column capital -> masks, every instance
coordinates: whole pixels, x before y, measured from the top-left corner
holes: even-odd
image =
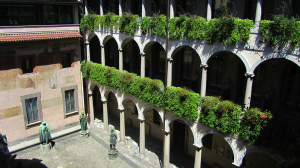
[[[118,48],[119,52],[123,52],[123,49],[119,49]]]
[[[100,45],[101,48],[104,48],[104,45]]]
[[[206,64],[201,64],[200,67],[204,68],[208,68],[209,66]]]
[[[88,41],[84,43],[87,45],[89,45],[89,41]]]
[[[107,100],[100,100],[104,103],[107,103]]]
[[[172,62],[174,60],[171,58],[167,58],[168,61]]]
[[[145,56],[145,53],[143,52],[140,53],[141,56]]]
[[[245,73],[246,78],[247,77],[249,77],[253,78],[255,76],[254,73]]]

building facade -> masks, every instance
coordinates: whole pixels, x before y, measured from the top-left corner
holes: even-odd
[[[79,2],[74,0],[52,0],[48,1],[32,0],[11,0],[0,2],[0,62],[1,86],[0,97],[1,101],[0,116],[0,132],[7,135],[10,146],[20,142],[30,140],[38,137],[39,127],[40,123],[44,121],[48,123],[51,129],[55,132],[78,124],[79,111],[83,110],[82,82],[80,68],[81,52],[79,22]]]
[[[241,44],[224,46],[221,42],[209,44],[202,40],[195,40],[191,42],[186,38],[170,40],[166,49],[166,37],[142,33],[141,24],[135,34],[131,35],[122,33],[115,27],[112,32],[97,25],[93,32],[87,31],[86,39],[88,61],[116,68],[121,71],[125,70],[136,74],[142,77],[165,80],[165,53],[168,49],[167,61],[167,86],[186,87],[198,93],[203,97],[208,96],[218,96],[225,100],[229,100],[241,105],[245,108],[254,107],[275,111],[284,118],[289,118],[291,122],[299,122],[298,112],[299,106],[298,98],[299,94],[296,90],[299,68],[299,48],[286,52],[278,52],[264,44],[258,30],[261,20],[271,20],[273,14],[280,14],[279,8],[284,0],[235,0],[231,2],[224,0],[228,9],[236,14],[239,18],[253,20],[254,25],[251,29],[250,38],[246,44]],[[89,90],[89,95],[91,122],[96,118],[103,120],[105,130],[109,129],[109,124],[115,123],[110,118],[119,117],[119,124],[113,125],[118,131],[119,140],[125,142],[128,134],[127,127],[136,127],[140,133],[138,140],[140,155],[145,155],[145,135],[155,137],[161,140],[165,139],[164,146],[164,153],[162,159],[166,168],[169,164],[169,160],[175,148],[184,155],[194,156],[194,167],[211,167],[271,167],[280,159],[277,155],[265,152],[265,148],[249,144],[237,136],[226,134],[204,125],[198,121],[191,121],[168,112],[165,119],[163,116],[163,109],[148,104],[131,95],[126,94],[119,90],[98,84],[90,79]],[[110,12],[122,16],[122,12],[130,12],[140,17],[151,16],[159,10],[161,14],[167,14],[167,1],[129,0],[110,1],[98,0],[86,0],[86,11],[90,10],[99,15],[104,15]],[[221,15],[220,0],[170,0],[170,18],[178,16],[182,13],[188,12],[204,18],[208,21]],[[291,4],[287,3],[288,8],[292,8],[294,13],[286,13],[291,17],[299,15],[299,1],[291,1]],[[163,133],[163,122],[167,123]],[[285,107],[281,105],[290,101]]]

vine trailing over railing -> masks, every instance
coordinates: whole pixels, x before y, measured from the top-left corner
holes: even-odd
[[[208,96],[202,99],[201,99],[199,94],[185,88],[169,86],[167,88],[166,95],[166,99],[164,99],[164,86],[162,81],[160,80],[146,78],[142,78],[135,74],[124,71],[121,72],[113,67],[102,66],[101,64],[90,62],[85,63],[84,60],[81,64],[81,69],[84,78],[88,78],[101,85],[105,85],[119,90],[127,94],[134,95],[142,101],[146,102],[154,106],[161,107],[165,107],[165,109],[178,116],[186,118],[190,120],[197,120],[199,116],[199,112],[200,102],[203,102],[199,119],[201,123],[210,127],[215,128],[222,132],[234,134],[239,134],[245,140],[254,143],[267,123],[272,118],[272,114],[268,112],[262,112],[258,109],[249,109],[244,117],[241,106],[235,104],[229,101],[222,101],[218,98]]]
[[[143,17],[141,21],[141,25],[142,33],[146,34],[147,33],[155,35],[165,36],[166,38],[166,27],[167,29],[166,17],[165,15],[161,15],[155,14],[151,17]]]
[[[298,48],[299,47],[300,37],[300,23],[299,19],[293,18],[290,19],[286,17],[282,14],[283,15],[277,15],[273,16],[273,21],[264,20],[260,22],[260,30],[259,32],[262,38],[262,42],[267,42],[270,47],[275,48],[281,49],[288,48],[291,43],[294,47]]]
[[[167,88],[167,94],[169,95],[165,102],[164,101],[164,83],[160,80],[146,78],[142,78],[135,74],[124,71],[120,72],[120,71],[112,67],[103,66],[100,64],[89,62],[85,63],[84,60],[81,64],[81,69],[84,78],[86,77],[101,85],[105,85],[119,90],[127,94],[133,95],[137,97],[141,100],[146,102],[154,106],[160,107],[164,107],[164,103],[166,104],[165,108],[178,116],[186,118],[190,120],[197,120],[198,116],[198,107],[200,103],[200,95],[184,88],[170,87]]]
[[[85,31],[88,30],[92,32],[94,29],[94,28],[99,26],[99,22],[96,21],[98,20],[100,16],[92,13],[90,13],[86,15],[85,14],[84,19],[83,17],[80,21],[80,29],[83,30],[83,27]],[[84,27],[83,24],[83,19],[84,21]]]
[[[179,17],[175,17],[170,20],[169,33],[170,31],[170,39],[182,39],[183,35],[191,42],[197,39],[200,40],[207,40],[208,43],[212,43],[217,41],[221,41],[224,45],[229,44],[235,44],[239,42],[245,43],[249,40],[251,28],[253,24],[252,20],[244,19],[240,19],[233,17],[224,17],[215,19],[211,19],[208,23],[206,19],[201,17],[196,17],[195,15],[183,14]],[[110,29],[110,31],[113,31],[113,27],[120,30],[120,32],[127,33],[131,35],[135,34],[136,30],[139,26],[138,15],[134,15],[127,12],[123,12],[121,17],[112,13],[101,16],[93,14],[89,14],[84,16],[85,22],[85,29],[94,30],[94,28],[99,26],[104,29]],[[141,21],[140,20],[142,33],[146,34],[147,33],[166,37],[166,31],[167,25],[166,20],[166,16],[157,14],[152,17],[143,17]],[[82,29],[82,21],[80,26]]]
[[[128,12],[124,12],[120,18],[119,24],[119,28],[120,32],[127,33],[131,35],[135,34],[136,30],[139,26],[139,23],[137,19],[138,18],[140,17],[137,15],[133,15],[132,13]]]
[[[119,16],[113,13],[108,13],[105,15],[100,16],[99,21],[100,27],[103,29],[110,29],[110,31],[114,31],[113,30],[114,25],[117,30],[119,27],[118,28],[119,24]]]

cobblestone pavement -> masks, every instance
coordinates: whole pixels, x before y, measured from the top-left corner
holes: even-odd
[[[119,157],[114,160],[110,160],[107,152],[108,152],[107,148],[103,146],[93,138],[81,138],[77,133],[55,140],[55,144],[51,151],[47,152],[42,152],[39,146],[34,147],[17,153],[17,157],[14,163],[12,163],[12,168],[18,167],[17,162],[21,163],[23,168],[47,168],[45,167],[54,168],[116,168],[125,168],[134,167],[124,161]]]

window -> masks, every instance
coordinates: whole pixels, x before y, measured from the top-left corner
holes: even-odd
[[[212,96],[221,96],[222,94],[223,79],[224,73],[224,60],[223,56],[214,56],[209,62],[209,67],[207,73],[207,95]]]
[[[26,58],[21,58],[21,61],[23,74],[28,73],[32,73],[33,71],[32,58],[28,57]]]
[[[43,8],[43,16],[45,24],[72,24],[73,20],[72,15],[72,6],[68,5],[44,5]]]
[[[74,94],[74,89],[66,91],[65,90],[65,95],[66,111],[67,113],[75,111],[75,107]]]
[[[185,13],[189,13],[194,14],[195,12],[195,4],[194,0],[176,0],[176,16],[180,16],[178,15]]]
[[[32,73],[34,73],[32,72],[37,73],[36,60],[36,56],[34,55],[29,55],[25,56],[19,56],[18,59],[18,69],[19,67],[21,71],[20,74]]]
[[[257,4],[257,0],[247,0],[245,1],[244,14],[244,19],[249,19],[255,21],[256,8]]]
[[[64,116],[66,119],[67,115],[73,114],[79,112],[78,105],[78,92],[77,85],[75,85],[73,86],[65,87],[61,88],[63,103],[63,108]]]
[[[214,0],[213,3],[213,13],[212,11],[213,16],[211,17],[216,18],[217,18],[221,16],[222,14],[221,4],[224,3],[224,4],[229,11],[227,11],[231,14],[234,14],[235,10],[234,3],[232,1],[228,0]]]
[[[62,68],[64,68],[71,67],[70,54],[71,53],[65,53],[61,54],[61,56]]]
[[[161,122],[159,113],[154,109],[153,110],[153,123],[160,126],[160,124]]]
[[[22,105],[22,109],[24,118],[25,128],[27,129],[29,126],[38,124],[42,122],[42,114],[41,99],[41,94],[39,93],[33,93],[35,94],[25,95],[20,97]]]
[[[36,5],[29,5],[9,4],[0,4],[0,25],[31,25],[38,24],[37,12]]]
[[[212,148],[212,142],[213,134],[209,134],[205,135],[202,139],[202,143],[204,147],[211,150]]]
[[[191,79],[192,71],[192,49],[185,48],[184,50],[184,54],[182,58],[182,77],[181,75],[182,80],[186,80],[187,81]]]

